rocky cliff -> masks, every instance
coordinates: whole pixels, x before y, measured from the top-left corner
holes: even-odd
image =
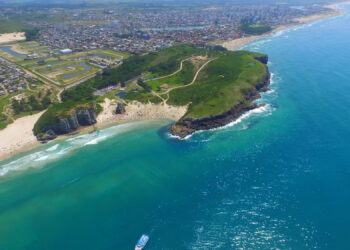
[[[264,64],[267,64],[268,62],[268,56],[266,55],[262,55],[264,56],[255,57],[253,58],[259,61]]]
[[[82,109],[73,110],[68,116],[64,118],[57,116],[56,118],[56,122],[48,126],[43,129],[42,134],[36,135],[39,141],[46,141],[54,139],[59,135],[68,134],[76,131],[79,127],[84,126],[88,126],[92,125],[96,123],[96,118],[95,111],[92,109],[84,108]]]
[[[229,110],[221,114],[213,116],[198,119],[188,118],[184,118],[180,120],[174,125],[171,128],[171,133],[176,136],[183,138],[194,133],[195,132],[201,130],[208,130],[214,128],[220,127],[225,125],[236,119],[244,113],[257,107],[257,105],[253,101],[256,99],[260,98],[260,92],[267,91],[270,83],[270,74],[267,68],[267,71],[263,78],[255,84],[255,87],[244,93],[245,100],[241,101],[235,105]],[[268,59],[268,58],[264,56],[256,59],[266,64]]]
[[[124,114],[125,112],[125,108],[123,104],[119,102],[118,101],[115,113],[118,114]]]

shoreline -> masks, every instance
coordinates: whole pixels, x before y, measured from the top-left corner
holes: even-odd
[[[89,133],[97,129],[101,129],[116,125],[137,121],[158,120],[170,120],[177,121],[187,112],[187,106],[176,107],[161,103],[162,104],[143,104],[136,102],[132,102],[125,106],[126,110],[124,114],[118,115],[114,113],[117,104],[117,100],[110,100],[106,98],[104,103],[102,103],[103,111],[96,118],[97,123],[91,126],[78,128],[74,133],[57,137],[55,140],[61,140],[69,137],[73,135]],[[30,150],[42,145],[36,138],[32,131],[34,125],[44,111],[37,114],[20,118],[15,121],[4,129],[0,131],[0,163],[16,155]],[[315,21],[343,15],[346,11],[335,8],[341,4],[350,3],[350,1],[344,1],[324,6],[333,10],[328,12],[301,18],[298,19],[299,23],[279,26],[270,32],[259,36],[250,36],[232,40],[220,44],[230,50],[238,50],[244,46],[258,39],[270,36],[279,31],[306,24]]]
[[[350,1],[344,1],[336,3],[323,6],[331,10],[324,13],[303,17],[293,19],[298,22],[286,25],[282,25],[278,26],[271,31],[267,33],[260,35],[256,35],[248,36],[228,41],[217,43],[224,47],[229,50],[236,51],[234,50],[239,50],[243,47],[259,39],[271,36],[279,31],[285,30],[296,27],[304,25],[308,23],[320,20],[344,15],[347,11],[340,9],[335,8],[341,4],[346,4],[350,3]]]
[[[187,106],[182,106],[176,107],[161,103],[159,104],[154,104],[150,103],[144,104],[134,101],[125,106],[126,112],[118,115],[114,112],[117,106],[117,101],[106,98],[104,103],[100,103],[104,110],[96,117],[96,123],[90,126],[82,127],[70,134],[58,136],[54,141],[63,140],[72,136],[77,135],[90,133],[96,130],[118,125],[138,121],[167,120],[178,121],[187,111]],[[43,145],[34,135],[32,130],[36,122],[44,111],[37,114],[20,118],[10,124],[4,129],[0,131],[0,163],[20,153],[26,152],[39,146]]]
[[[33,115],[23,117],[16,120],[12,123],[8,125],[4,130],[0,130],[0,162],[6,159],[10,158],[16,154],[24,152],[41,145],[41,143],[37,140],[32,131],[34,125],[44,111]]]

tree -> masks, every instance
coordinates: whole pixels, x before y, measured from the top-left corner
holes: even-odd
[[[12,108],[15,114],[16,115],[20,113],[21,111],[21,107],[20,103],[16,100],[18,99],[13,99],[12,102]]]
[[[39,32],[40,30],[37,28],[28,28],[23,30],[25,33],[26,41],[33,41],[38,38]]]

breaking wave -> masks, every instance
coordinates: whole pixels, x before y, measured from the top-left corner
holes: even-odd
[[[235,127],[236,130],[245,130],[249,128],[250,120],[255,118],[262,117],[266,117],[272,115],[273,111],[277,110],[277,105],[272,103],[278,96],[275,85],[283,79],[275,74],[277,73],[271,73],[270,88],[268,91],[261,93],[261,98],[255,101],[259,106],[256,108],[246,112],[239,117],[233,121],[225,125],[220,127],[207,130],[201,130],[197,131],[193,134],[189,135],[184,138],[177,136],[168,133],[168,137],[172,139],[183,140],[187,140],[189,139],[197,141],[193,137],[196,135],[203,133],[207,133],[211,131],[217,131],[224,130],[230,128]],[[210,141],[211,137],[209,138],[202,139],[199,141],[203,142]],[[241,125],[238,127],[236,126]]]
[[[83,147],[91,147],[103,142],[116,135],[139,128],[145,125],[146,122],[134,122],[130,123],[122,124],[93,132],[94,133],[85,134],[77,136],[63,140],[59,140],[51,142],[44,146],[38,147],[36,152],[26,153],[6,161],[0,163],[0,177],[5,176],[12,172],[18,171],[22,171],[33,168],[38,168],[42,167],[48,163],[52,162],[66,156]]]

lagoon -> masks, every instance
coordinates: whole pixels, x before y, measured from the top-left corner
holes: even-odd
[[[27,56],[27,55],[19,53],[16,52],[12,50],[11,46],[2,46],[1,48],[0,46],[0,50],[1,50],[13,56],[18,57],[23,57]]]

